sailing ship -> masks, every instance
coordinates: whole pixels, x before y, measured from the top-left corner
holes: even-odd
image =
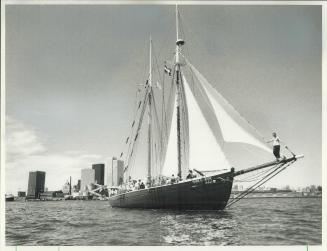
[[[109,198],[109,202],[112,207],[153,209],[202,210],[221,210],[240,199],[282,171],[302,156],[293,154],[282,159],[266,162],[262,164],[236,171],[231,165],[224,152],[223,143],[230,142],[251,145],[262,150],[271,153],[271,150],[257,130],[242,117],[236,110],[206,79],[188,60],[182,52],[185,41],[180,37],[179,28],[179,12],[176,5],[176,43],[174,57],[171,69],[165,64],[164,71],[170,80],[171,86],[167,103],[162,96],[161,122],[156,97],[154,90],[157,86],[153,84],[152,53],[152,41],[150,37],[150,51],[149,74],[143,89],[143,95],[137,103],[136,113],[130,136],[126,140],[127,148],[126,152],[123,184],[113,189],[114,193]],[[146,185],[140,189],[132,189],[129,185],[132,181],[130,175],[136,150],[144,120],[147,115],[147,146],[148,150],[147,169],[147,180]],[[269,169],[260,180],[231,202],[230,196],[235,176],[257,171],[261,169]],[[168,183],[164,181],[172,174],[176,174]],[[198,175],[189,175],[191,170]]]

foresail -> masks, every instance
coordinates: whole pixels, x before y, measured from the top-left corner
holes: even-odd
[[[187,62],[193,73],[205,91],[209,101],[218,121],[224,141],[229,142],[233,142],[246,143],[260,148],[269,152],[271,152],[271,150],[258,135],[254,128],[247,124],[244,120],[236,111],[222,96],[216,89],[212,87],[208,81],[205,78],[191,63]],[[229,115],[233,114],[234,116]]]
[[[221,169],[229,169],[230,165],[218,142],[201,111],[200,107],[193,94],[184,76],[183,77],[184,87],[188,110],[189,126],[189,169],[196,169],[202,171],[211,171]]]

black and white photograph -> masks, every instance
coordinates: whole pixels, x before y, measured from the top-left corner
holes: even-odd
[[[58,250],[70,250],[69,246],[80,247],[109,246],[113,248],[121,246],[235,247],[272,246],[297,250],[323,250],[323,164],[323,103],[326,87],[323,82],[323,37],[325,33],[326,7],[320,0],[314,4],[278,1],[270,4],[260,1],[254,4],[230,1],[222,4],[217,1],[205,2],[163,1],[114,1],[59,1],[7,1],[2,2],[1,15],[1,225],[1,244],[4,250],[16,251],[34,247],[54,248]]]

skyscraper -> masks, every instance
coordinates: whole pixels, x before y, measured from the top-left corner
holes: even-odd
[[[105,159],[105,171],[104,176],[105,174],[104,184],[108,186],[112,186],[112,167],[113,159],[115,159],[114,157],[112,158],[113,157],[109,157]]]
[[[27,193],[27,198],[29,198],[34,199],[39,198],[40,194],[44,192],[45,178],[46,173],[41,171],[36,171],[34,172],[29,172],[28,188]]]
[[[79,179],[76,186],[76,191],[79,192],[81,188],[81,180]]]
[[[116,186],[120,185],[123,181],[124,169],[124,161],[116,158],[117,157],[109,157],[111,158],[106,158],[105,163],[105,169],[104,176],[105,176],[104,180],[104,184],[108,186]]]
[[[81,172],[81,191],[87,190],[86,189],[86,187],[90,184],[95,182],[95,170],[93,169],[82,169]]]
[[[104,178],[105,164],[94,164],[93,163],[92,168],[95,172],[95,181],[97,184],[104,185]]]
[[[113,157],[112,166],[112,185],[114,186],[118,186],[122,184],[123,182],[124,166],[124,162],[125,161],[114,158]]]

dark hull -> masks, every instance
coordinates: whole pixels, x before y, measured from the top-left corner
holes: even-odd
[[[131,208],[154,209],[166,209],[189,210],[221,210],[225,208],[230,196],[233,182],[233,174],[229,172],[227,173],[221,174],[199,179],[195,179],[175,184],[155,187],[119,194],[109,198],[109,202],[112,207]]]
[[[5,200],[7,202],[14,201],[14,197],[6,197]]]

